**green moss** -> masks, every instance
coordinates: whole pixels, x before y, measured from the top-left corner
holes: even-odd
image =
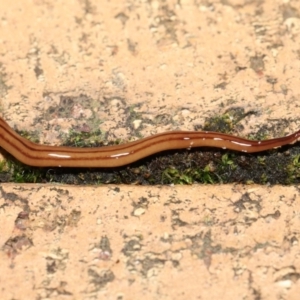
[[[296,154],[291,160],[290,163],[286,166],[287,178],[286,183],[289,184],[299,182],[300,176],[300,154]]]
[[[102,146],[103,144],[103,140],[104,138],[102,132],[99,130],[92,132],[79,132],[71,129],[67,137],[65,135],[63,145],[67,146],[78,147],[93,147]]]
[[[266,174],[264,172],[261,176],[261,184],[267,184],[268,182],[268,178]]]
[[[202,169],[196,168],[189,168],[182,170],[177,169],[174,167],[168,168],[162,172],[162,183],[167,184],[192,184],[198,182],[198,183],[211,184],[218,182],[219,181],[214,179],[214,174],[211,170],[211,167],[208,165]]]
[[[162,174],[162,182],[164,183],[183,184],[191,184],[193,183],[191,174],[189,174],[189,171],[191,170],[186,170],[185,172],[181,172],[177,169],[173,167],[169,168],[167,168]]]
[[[212,117],[206,120],[203,129],[205,131],[212,131],[219,132],[228,133],[232,131],[234,125],[233,123],[233,119],[231,118],[229,114],[224,114],[226,115]]]

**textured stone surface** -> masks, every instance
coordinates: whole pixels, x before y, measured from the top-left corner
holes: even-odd
[[[299,46],[297,39],[300,29],[300,4],[296,1],[275,2],[270,0],[258,2],[228,1],[224,4],[220,1],[162,1],[140,2],[56,1],[54,6],[51,1],[26,1],[27,5],[16,2],[3,0],[0,4],[1,17],[0,40],[1,67],[0,71],[2,107],[3,116],[13,127],[30,129],[34,126],[42,142],[59,142],[57,127],[63,132],[67,132],[71,126],[86,126],[90,129],[100,128],[108,133],[108,138],[128,138],[173,129],[192,129],[196,126],[203,126],[205,118],[222,114],[235,106],[251,113],[238,123],[241,127],[234,129],[241,135],[256,132],[264,125],[270,130],[270,136],[290,132],[299,127],[298,119],[300,108],[296,105],[298,97]]]
[[[1,115],[15,128],[35,131],[41,143],[60,144],[62,133],[68,133],[70,129],[81,131],[102,130],[108,140],[132,139],[167,130],[201,128],[207,118],[221,115],[232,109],[244,110],[245,114],[232,131],[242,136],[257,133],[262,127],[264,137],[280,136],[300,128],[299,83],[300,1],[243,1],[239,0],[219,1],[60,1],[34,0],[15,1],[1,0],[0,5],[0,83]],[[298,299],[300,285],[299,246],[299,187],[231,186],[142,187],[130,186],[75,187],[55,185],[46,186],[0,184],[0,240],[1,244],[0,287],[2,299],[87,299],[105,297],[109,299],[265,299]]]
[[[295,188],[248,186],[214,186],[138,187],[130,186],[84,187],[17,185],[6,184],[1,187],[0,219],[2,247],[1,255],[1,290],[6,299],[18,299],[21,292],[31,299],[35,298],[42,299],[59,296],[74,299],[86,299],[103,296],[109,299],[159,298],[170,299],[223,298],[274,299],[279,298],[296,299],[300,286],[299,209],[299,190]]]

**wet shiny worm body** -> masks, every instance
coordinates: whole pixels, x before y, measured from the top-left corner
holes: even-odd
[[[227,149],[249,153],[265,151],[294,143],[300,139],[300,130],[287,136],[278,138],[261,141],[254,141],[222,133],[201,131],[172,131],[158,134],[135,141],[115,146],[110,146],[90,148],[81,148],[58,146],[52,146],[33,143],[17,134],[1,117],[0,120],[0,146],[18,160],[27,165],[41,167],[93,167],[106,168],[123,166],[139,160],[146,157],[166,150],[181,149],[189,149],[199,147],[213,147]]]

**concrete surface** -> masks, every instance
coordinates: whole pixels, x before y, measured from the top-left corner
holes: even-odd
[[[35,130],[41,143],[60,144],[62,134],[73,128],[104,131],[108,140],[129,140],[167,130],[201,128],[209,116],[224,114],[230,108],[240,108],[249,112],[232,131],[246,137],[262,130],[270,137],[281,136],[300,128],[299,83],[300,52],[299,47],[300,21],[300,1],[247,1],[239,0],[217,1],[57,1],[37,0],[13,1],[1,0],[0,5],[0,92],[2,117],[17,129]],[[127,186],[75,187],[57,185],[26,185],[0,184],[0,238],[1,242],[0,287],[2,299],[180,299],[299,299],[300,280],[299,247],[299,187],[222,185],[163,186],[149,187]]]

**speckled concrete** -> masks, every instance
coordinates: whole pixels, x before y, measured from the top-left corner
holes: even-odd
[[[109,140],[121,139],[128,140],[167,130],[201,128],[209,116],[221,115],[233,108],[243,109],[246,113],[234,129],[235,134],[245,136],[259,132],[261,128],[271,137],[286,134],[300,128],[299,83],[300,55],[299,45],[300,23],[300,1],[245,1],[239,0],[217,1],[94,1],[1,0],[0,5],[0,83],[1,115],[15,128],[35,131],[41,143],[60,144],[62,134],[72,129],[90,131],[101,129]],[[298,299],[300,270],[299,261],[299,187],[233,186],[139,187],[131,186],[73,187],[55,184],[43,186],[1,184],[0,236],[1,244],[0,286],[2,299],[92,299],[104,297],[108,299],[263,299]]]
[[[1,187],[0,218],[3,250],[1,254],[1,290],[6,299],[18,299],[18,293],[26,294],[28,299],[46,299],[59,296],[74,299],[88,299],[101,296],[107,299],[136,299],[142,297],[146,299],[208,299],[256,298],[267,299],[292,298],[299,295],[300,282],[299,215],[299,189],[295,188],[248,186],[233,186],[145,187],[121,186],[71,188],[64,186],[5,185]]]

